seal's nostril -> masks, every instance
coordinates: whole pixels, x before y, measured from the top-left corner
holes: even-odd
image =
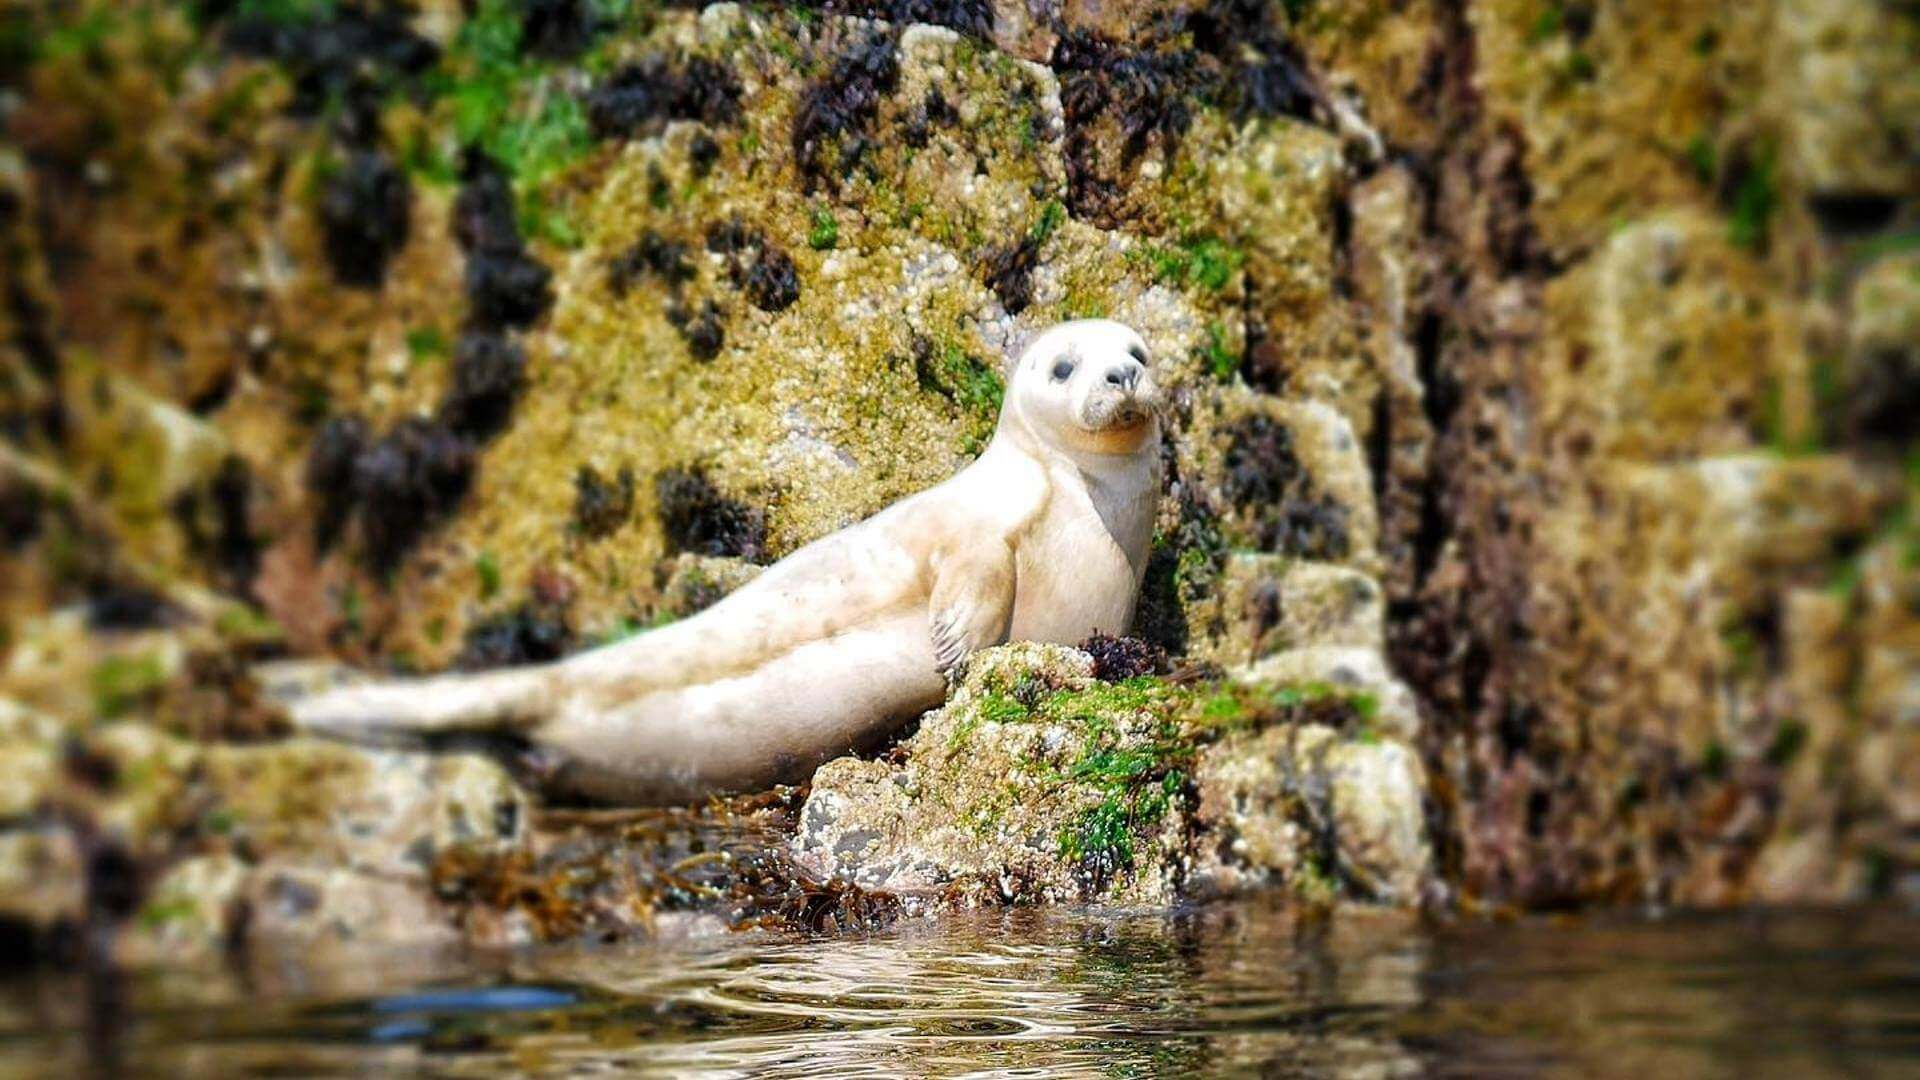
[[[1138,379],[1139,369],[1132,367],[1117,367],[1109,371],[1106,380],[1109,384],[1125,388],[1131,388]]]

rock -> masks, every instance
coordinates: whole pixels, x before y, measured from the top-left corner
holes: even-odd
[[[1357,347],[1350,311],[1336,291],[1335,206],[1344,199],[1347,175],[1338,139],[1324,130],[1284,119],[1243,133],[1233,151],[1217,156],[1213,182],[1218,186],[1222,219],[1235,223],[1235,238],[1246,249],[1246,274],[1260,283],[1258,315],[1264,338],[1248,355],[1246,377],[1264,390],[1283,391],[1290,400],[1329,404],[1362,439],[1373,424],[1372,402],[1380,387],[1377,370]]]
[[[235,934],[248,924],[241,907],[256,868],[229,853],[188,858],[173,865],[150,887],[142,907],[117,943],[116,957],[126,964],[143,965],[201,960],[216,956],[233,943]]]
[[[1376,711],[1370,722],[1373,729],[1385,737],[1412,740],[1420,730],[1420,713],[1412,692],[1389,671],[1385,658],[1378,650],[1353,646],[1318,645],[1282,652],[1229,672],[1231,678],[1240,682],[1279,685],[1324,684],[1370,696]]]
[[[1263,882],[1281,883],[1322,900],[1343,892],[1401,905],[1415,904],[1432,868],[1423,809],[1425,777],[1417,755],[1403,743],[1371,737],[1348,739],[1332,728],[1310,724],[1232,736],[1205,750],[1195,774],[1198,796],[1195,823],[1218,839],[1214,848],[1203,850],[1197,881],[1210,891],[1232,891]]]
[[[1229,891],[1272,880],[1324,900],[1350,895],[1414,904],[1428,866],[1418,758],[1383,736],[1408,724],[1373,707],[1345,658],[1315,669],[1297,655],[1294,669],[1313,673],[1298,684],[1268,682],[1193,688],[1147,677],[1116,684],[1094,683],[1087,654],[1057,646],[1014,644],[977,653],[948,705],[929,714],[889,761],[839,759],[818,769],[794,839],[795,858],[807,871],[825,878],[938,903],[1098,901],[1158,905],[1192,893]]]
[[[1910,134],[1920,122],[1920,93],[1907,77],[1920,57],[1920,22],[1909,13],[1891,15],[1872,0],[1789,0],[1778,5],[1768,48],[1781,100],[1793,105],[1784,111],[1785,133],[1782,146],[1790,168],[1810,192],[1844,198],[1875,196],[1890,201],[1920,195],[1913,173]]]
[[[0,825],[22,821],[44,806],[58,788],[62,754],[59,749],[64,726],[54,718],[26,708],[10,700],[0,697]]]
[[[1688,454],[1727,453],[1747,446],[1771,378],[1799,360],[1776,347],[1765,280],[1758,262],[1730,242],[1725,224],[1704,212],[1674,211],[1620,228],[1578,270],[1549,286],[1545,306],[1554,324],[1544,393],[1546,419],[1558,430],[1587,432],[1591,453],[1660,462]]]
[[[46,822],[12,825],[0,830],[0,919],[24,927],[41,936],[78,929],[86,924],[87,910],[85,859],[78,840],[71,831]]]
[[[1385,740],[1347,742],[1330,747],[1325,759],[1334,843],[1343,872],[1363,894],[1382,901],[1404,905],[1416,903],[1431,867],[1423,800],[1427,780],[1417,753],[1402,742]]]
[[[1194,654],[1229,667],[1243,665],[1295,647],[1310,645],[1384,649],[1384,593],[1370,576],[1347,567],[1292,560],[1279,556],[1236,552],[1229,555],[1208,597],[1190,606],[1189,619],[1204,632],[1191,645]]]
[[[1899,447],[1912,436],[1913,417],[1920,408],[1920,256],[1887,256],[1870,265],[1854,284],[1851,296],[1853,319],[1849,327],[1846,356],[1839,374],[1842,416],[1836,418],[1848,437]]]
[[[99,822],[143,848],[161,841],[180,826],[195,827],[242,842],[259,858],[284,854],[394,878],[424,881],[436,854],[454,847],[509,848],[523,841],[529,800],[496,763],[466,755],[432,755],[368,750],[320,740],[296,739],[259,746],[198,746],[161,735],[139,724],[117,724],[93,734],[85,744],[127,780],[99,810]]]
[[[794,840],[795,857],[808,872],[872,889],[918,896],[1014,902],[1059,901],[1096,897],[1122,903],[1165,903],[1172,899],[1182,811],[1179,798],[1158,788],[1170,768],[1156,739],[1170,704],[1182,695],[1170,687],[1105,686],[1093,682],[1091,658],[1077,650],[1029,643],[1004,646],[974,654],[962,683],[945,708],[928,714],[906,744],[904,765],[839,758],[818,770]],[[1139,771],[1121,778],[1100,771],[1117,761]]]
[[[296,944],[308,948],[372,943],[386,949],[457,945],[460,936],[447,914],[418,886],[348,869],[268,862],[250,873],[245,898],[250,915],[245,929],[251,942],[278,945]]]

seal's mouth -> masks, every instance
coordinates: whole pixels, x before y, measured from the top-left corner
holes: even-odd
[[[1083,426],[1090,434],[1109,435],[1125,435],[1140,432],[1152,421],[1153,413],[1150,403],[1134,396],[1129,396],[1117,401],[1101,402],[1087,412],[1083,419]]]

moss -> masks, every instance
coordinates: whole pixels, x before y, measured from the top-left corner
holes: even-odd
[[[1716,148],[1711,138],[1705,132],[1695,135],[1687,144],[1684,155],[1700,182],[1704,184],[1713,184],[1717,174],[1718,156]]]
[[[479,585],[479,595],[483,601],[492,599],[499,591],[502,583],[500,567],[496,556],[491,551],[482,550],[475,560],[474,566]]]
[[[89,677],[95,716],[101,719],[113,719],[124,715],[136,707],[153,702],[168,680],[168,675],[159,657],[149,653],[133,655],[110,655],[94,666]]]
[[[137,920],[142,928],[151,931],[160,929],[172,924],[196,919],[198,915],[198,905],[191,897],[175,897],[167,899],[150,901],[139,910]]]
[[[949,736],[948,745],[949,750],[956,750],[964,746],[982,723],[1004,724],[1019,723],[1030,718],[1029,707],[1017,698],[1003,693],[988,693],[975,702]]]
[[[423,326],[407,331],[405,341],[410,359],[416,364],[436,359],[442,359],[448,356],[451,350],[451,346],[444,332],[437,326]]]
[[[1209,292],[1219,292],[1227,288],[1246,260],[1245,253],[1210,235],[1193,235],[1174,245],[1145,245],[1131,257],[1143,262],[1155,279],[1161,283]]]
[[[1201,363],[1211,376],[1219,381],[1229,381],[1239,369],[1240,357],[1226,346],[1224,329],[1216,320],[1207,326],[1207,340],[1199,349]]]
[[[916,379],[922,390],[939,394],[954,403],[969,420],[965,450],[975,453],[991,434],[996,423],[1005,392],[1004,383],[997,371],[952,342],[937,346],[930,337],[918,336],[913,340],[913,357]]]
[[[808,238],[809,246],[815,250],[831,250],[837,246],[839,237],[838,223],[831,210],[825,207],[816,207],[811,211]]]
[[[1779,199],[1776,177],[1776,154],[1771,146],[1764,146],[1755,152],[1752,158],[1741,171],[1733,189],[1729,211],[1728,235],[1731,243],[1751,251],[1765,250],[1769,238],[1772,218]]]
[[[1702,753],[1700,768],[1702,773],[1710,779],[1719,780],[1725,778],[1729,764],[1729,754],[1724,744],[1716,739],[1708,742]]]
[[[1785,767],[1797,758],[1807,743],[1809,734],[1806,725],[1798,720],[1790,718],[1781,721],[1765,753],[1767,763],[1776,768]]]
[[[1068,218],[1065,206],[1058,199],[1048,199],[1043,205],[1040,214],[1028,236],[1037,244],[1044,244]]]

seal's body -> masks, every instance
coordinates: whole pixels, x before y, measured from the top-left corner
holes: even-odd
[[[1129,625],[1147,560],[1159,483],[1159,430],[1144,344],[1129,328],[1100,319],[1054,326],[1028,346],[1013,370],[995,437],[980,458],[953,478],[793,553],[716,605],[684,621],[545,666],[335,689],[291,704],[297,725],[355,739],[494,730],[526,741],[543,787],[554,795],[624,803],[678,802],[805,779],[825,759],[871,746],[943,698],[946,680],[971,651],[1013,639],[1076,643],[1097,632],[1123,633]]]

